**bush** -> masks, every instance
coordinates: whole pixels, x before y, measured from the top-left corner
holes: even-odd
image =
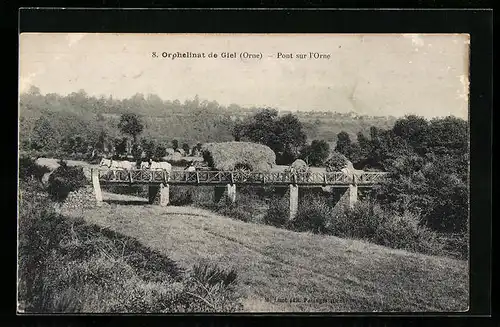
[[[36,160],[30,157],[24,156],[19,157],[19,179],[25,180],[35,179],[41,181],[44,174],[48,173],[50,171],[47,167],[36,164]]]
[[[262,200],[255,194],[240,192],[237,196],[236,200],[233,204],[227,197],[223,197],[215,206],[213,210],[222,215],[233,218],[243,221],[248,222],[253,222],[257,223],[260,222],[259,217],[265,213],[267,207],[264,201]]]
[[[275,195],[269,202],[269,207],[267,212],[264,217],[264,221],[266,224],[278,227],[286,227],[289,222],[289,202],[287,196],[280,197]]]
[[[195,186],[170,186],[170,203],[173,205],[180,206],[193,204],[193,199],[195,190]]]
[[[50,175],[48,182],[49,184],[47,190],[52,199],[56,201],[60,202],[64,201],[69,193],[78,189],[86,185],[87,181],[83,171],[83,167],[73,167],[69,166],[63,161],[59,161],[60,166]]]
[[[408,250],[433,255],[443,255],[444,243],[439,237],[437,233],[426,227],[420,224],[420,216],[407,212],[402,215],[398,215],[394,214],[383,220],[383,222],[377,229],[373,238],[374,242],[378,244],[395,248]]]
[[[299,204],[297,215],[291,224],[293,228],[298,231],[311,231],[315,233],[327,233],[327,227],[332,217],[333,213],[332,207],[327,203],[325,199],[319,196],[307,195]]]
[[[358,201],[351,210],[347,210],[336,217],[335,224],[329,228],[337,234],[335,235],[360,238],[372,241],[377,230],[383,222],[385,216],[381,208],[375,203],[369,200]]]
[[[408,212],[401,214],[384,209],[372,201],[359,201],[352,210],[348,210],[335,216],[331,221],[328,232],[336,236],[363,239],[377,244],[394,248],[429,254],[443,255],[444,244],[439,235],[422,224],[419,216]]]
[[[446,234],[442,237],[445,243],[445,247],[444,250],[450,255],[454,257],[458,258],[462,260],[467,260],[469,255],[469,242],[468,237],[466,233],[462,233],[458,234]]]

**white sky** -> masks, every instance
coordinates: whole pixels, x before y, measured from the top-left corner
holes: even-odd
[[[165,100],[192,99],[197,93],[201,99],[214,100],[224,105],[234,103],[244,106],[270,106],[284,110],[356,112],[362,114],[399,116],[412,113],[428,117],[452,115],[468,119],[468,35],[397,35],[342,35],[336,34],[312,35],[239,35],[221,34],[217,35],[117,34],[45,34],[23,33],[20,37],[20,92],[25,91],[31,84],[39,87],[42,93],[68,94],[83,89],[90,95],[111,95],[116,98],[129,97],[135,93],[156,94]],[[262,60],[218,59],[152,59],[152,51],[160,52],[251,52],[262,53]],[[275,58],[278,51],[292,54],[313,52],[330,53],[330,60],[284,59]]]

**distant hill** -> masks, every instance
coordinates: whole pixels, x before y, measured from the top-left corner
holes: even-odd
[[[20,96],[20,131],[21,139],[29,138],[34,129],[35,121],[42,116],[49,118],[50,123],[57,132],[57,137],[62,137],[67,133],[83,135],[94,139],[100,130],[104,130],[108,135],[118,136],[117,122],[121,114],[131,112],[141,115],[146,127],[141,136],[154,139],[160,142],[169,143],[174,139],[190,144],[233,140],[232,129],[235,123],[258,112],[260,108],[245,108],[237,105],[223,106],[214,101],[200,100],[197,96],[182,103],[178,100],[164,101],[157,96],[137,94],[128,99],[118,100],[111,97],[92,97],[81,91],[64,96],[53,94],[41,95],[36,89]],[[337,134],[342,131],[349,133],[353,139],[359,131],[368,134],[370,126],[386,129],[393,127],[396,117],[380,117],[358,116],[354,113],[320,112],[300,112],[293,112],[303,124],[308,140],[323,139],[329,142],[335,142]],[[287,114],[283,110],[280,114]]]

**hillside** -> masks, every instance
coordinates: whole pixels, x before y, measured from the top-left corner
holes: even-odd
[[[129,201],[136,200],[135,205],[114,204],[73,214],[82,216],[87,222],[106,227],[136,239],[144,245],[170,257],[187,268],[202,257],[227,268],[233,267],[238,271],[239,291],[243,295],[245,311],[455,311],[465,311],[468,307],[468,271],[467,262],[400,251],[354,240],[341,239],[336,237],[294,232],[263,225],[247,223],[216,215],[204,210],[187,207],[177,207],[171,206],[166,208],[137,204],[142,199],[127,197]],[[307,298],[311,301],[321,301],[325,303],[302,303],[282,300]],[[267,302],[265,298],[278,298],[278,301]],[[114,200],[124,199],[119,195],[112,195]],[[111,194],[105,194],[105,199],[111,200]]]
[[[68,135],[79,135],[93,143],[97,142],[100,131],[104,131],[108,136],[117,137],[121,135],[117,127],[119,116],[124,113],[133,112],[141,116],[145,127],[142,137],[167,144],[176,139],[182,143],[186,142],[191,146],[198,143],[229,141],[233,140],[232,131],[235,122],[258,112],[259,108],[245,108],[237,105],[221,106],[215,101],[201,101],[196,97],[191,101],[164,101],[155,96],[135,95],[129,99],[119,100],[104,97],[98,98],[89,96],[83,91],[64,96],[53,94],[42,95],[38,92],[21,94],[20,99],[20,132],[21,144],[27,143],[38,134],[50,134],[51,138],[59,144]],[[368,134],[371,126],[383,129],[391,128],[395,123],[396,117],[355,116],[351,113],[322,112],[308,112],[306,107],[303,111],[293,112],[303,124],[309,142],[316,138],[335,143],[338,132],[345,131],[355,140],[357,132]],[[46,126],[35,122],[42,117],[47,119]],[[42,127],[42,131],[36,131]]]

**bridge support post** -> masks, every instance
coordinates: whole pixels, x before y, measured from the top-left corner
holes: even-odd
[[[351,210],[354,206],[354,205],[358,200],[358,186],[353,184],[350,184],[348,190],[347,189],[348,195],[348,205]]]
[[[93,186],[94,192],[94,194],[96,198],[97,204],[100,205],[103,201],[103,199],[100,185],[98,171],[97,169],[92,169],[91,172],[91,178]]]
[[[160,206],[164,207],[168,206],[169,202],[169,184],[160,184]]]
[[[227,184],[227,195],[229,200],[233,203],[236,201],[236,184]]]
[[[292,220],[296,217],[298,210],[298,200],[299,196],[298,191],[298,185],[289,184],[289,219]]]
[[[158,185],[149,185],[148,188],[148,192],[149,204],[151,204],[163,206],[167,206],[169,203],[169,185],[160,184]]]

